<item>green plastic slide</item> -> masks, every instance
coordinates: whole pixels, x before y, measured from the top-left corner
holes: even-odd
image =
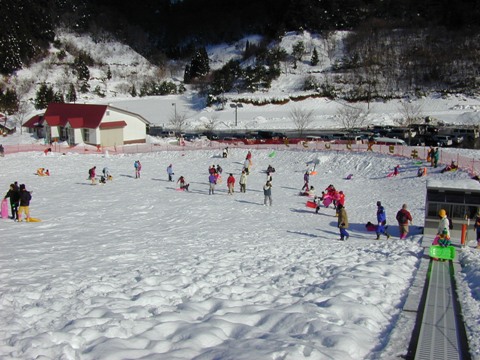
[[[455,256],[455,248],[452,246],[443,247],[438,245],[431,245],[429,249],[429,256],[433,258],[449,260],[454,260]]]

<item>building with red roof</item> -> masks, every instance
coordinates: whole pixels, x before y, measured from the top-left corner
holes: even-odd
[[[83,104],[50,103],[47,108],[45,114],[36,116],[26,122],[23,126],[31,129],[40,127],[44,127],[44,135],[47,142],[58,141],[66,141],[71,145],[83,143],[98,146],[111,146],[146,142],[147,127],[150,123],[140,115],[118,108],[107,105]]]

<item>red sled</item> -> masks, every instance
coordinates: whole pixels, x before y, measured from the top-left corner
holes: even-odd
[[[312,208],[316,208],[317,206],[316,202],[312,201],[307,201],[306,203],[306,207]]]

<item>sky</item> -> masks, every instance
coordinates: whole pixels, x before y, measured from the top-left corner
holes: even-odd
[[[427,179],[446,181],[470,178],[468,173],[461,171],[440,174],[441,168],[429,169],[428,177],[416,177],[418,166],[409,159],[369,153],[352,153],[281,149],[254,149],[246,193],[239,193],[238,181],[248,148],[231,148],[228,158],[221,158],[221,150],[204,143],[173,152],[161,145],[172,140],[147,139],[158,144],[156,153],[130,154],[97,153],[93,154],[32,152],[11,154],[1,159],[0,186],[6,193],[11,182],[17,181],[32,191],[31,216],[42,220],[32,223],[0,219],[0,358],[5,359],[237,359],[345,359],[391,359],[406,354],[413,322],[399,323],[399,317],[422,256],[423,228]],[[463,270],[455,275],[473,359],[480,360],[480,255],[473,240],[457,255]],[[192,128],[215,112],[223,127],[233,127],[233,109],[217,110],[201,107],[194,96],[190,95],[143,99],[109,98],[100,101],[137,111],[160,124],[176,102],[179,111],[188,111]],[[330,184],[345,192],[350,238],[341,242],[333,208],[321,208],[318,214],[304,205],[308,199],[300,195],[305,169],[315,161],[317,174],[310,179],[318,194]],[[421,100],[430,114],[464,124],[477,120],[479,99],[462,96],[430,97]],[[288,116],[292,103],[285,106],[245,107],[239,112],[239,128],[293,128]],[[335,102],[319,99],[301,103],[316,110],[315,128],[335,126]],[[377,200],[385,206],[391,239],[380,238],[365,229],[366,222],[375,222]],[[398,102],[376,103],[370,117],[372,124],[391,123],[398,114]],[[393,217],[405,202],[414,217],[407,240],[401,240]],[[109,168],[114,180],[104,185],[92,185],[87,178],[90,167]],[[273,166],[273,206],[264,206],[263,188],[268,164]],[[208,195],[208,166],[222,165],[222,179],[213,195]],[[4,146],[42,141],[20,133],[2,138]],[[227,195],[226,178],[231,172],[237,179],[234,195]],[[190,192],[178,191],[176,181],[182,174],[190,184]],[[138,159],[142,164],[141,178],[135,179],[133,163]],[[175,182],[168,182],[166,167],[173,164]],[[49,169],[51,176],[42,178],[35,173],[39,167]],[[478,149],[460,152],[478,160]],[[400,174],[396,177],[385,176],[400,164]],[[286,80],[278,87],[289,88]]]

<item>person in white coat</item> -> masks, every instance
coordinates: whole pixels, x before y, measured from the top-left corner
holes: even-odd
[[[437,235],[439,236],[443,234],[444,235],[449,239],[450,239],[450,225],[448,217],[445,209],[441,209],[439,212],[440,220],[437,230]],[[446,233],[445,235],[445,231],[446,229]]]
[[[240,189],[240,193],[241,192],[245,193],[246,192],[247,176],[245,170],[243,170],[239,180]]]

